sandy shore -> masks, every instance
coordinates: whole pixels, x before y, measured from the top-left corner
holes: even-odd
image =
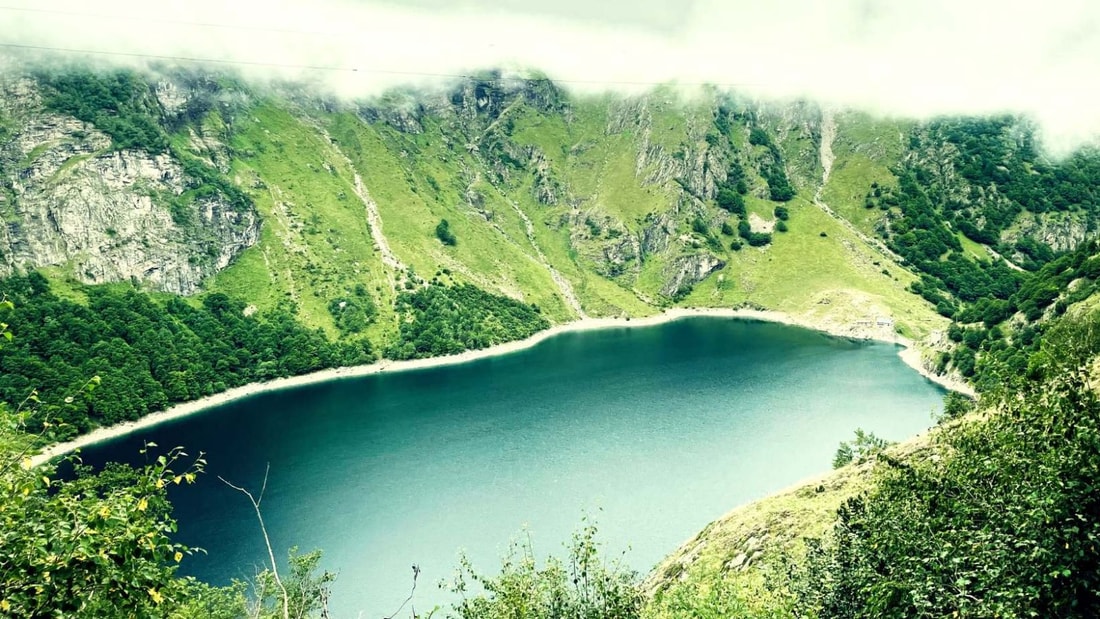
[[[53,458],[96,443],[116,438],[172,420],[188,416],[209,408],[262,393],[347,378],[451,365],[523,350],[562,333],[614,328],[653,326],[688,317],[705,316],[736,318],[772,322],[804,327],[843,337],[853,337],[850,333],[803,321],[781,312],[763,310],[708,308],[674,308],[653,316],[638,318],[589,318],[552,327],[523,340],[513,341],[488,348],[440,357],[401,361],[384,360],[367,365],[329,369],[304,375],[245,385],[148,415],[139,420],[97,429],[73,440],[51,446],[31,459],[36,466]],[[931,380],[947,388],[972,395],[972,389],[966,384],[930,374],[921,364],[921,353],[908,339],[893,335],[865,335],[858,338],[899,344],[905,347],[899,354],[903,361]]]

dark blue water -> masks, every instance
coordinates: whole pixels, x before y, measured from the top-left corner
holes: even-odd
[[[828,469],[836,446],[858,427],[898,441],[929,427],[944,392],[900,362],[894,345],[857,343],[780,325],[713,318],[694,318],[654,327],[571,333],[552,338],[527,351],[448,367],[344,380],[256,396],[84,451],[86,462],[136,461],[143,441],[207,452],[208,472],[197,485],[174,492],[180,540],[210,552],[185,561],[187,572],[216,583],[251,576],[267,556],[253,510],[244,497],[219,483],[215,475],[258,489],[268,462],[272,470],[262,505],[272,541],[281,557],[291,545],[325,550],[324,566],[339,572],[332,601],[337,616],[379,617],[393,612],[407,595],[414,562],[423,568],[415,604],[420,611],[450,599],[434,585],[454,574],[460,549],[485,571],[494,571],[510,540],[527,527],[538,553],[558,552],[586,512],[595,518],[611,551],[629,550],[626,561],[643,572],[711,521],[736,506]]]

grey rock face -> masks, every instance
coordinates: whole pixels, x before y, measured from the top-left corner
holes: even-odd
[[[695,254],[682,256],[673,260],[666,269],[665,282],[661,289],[661,293],[666,296],[672,297],[685,288],[702,281],[712,273],[721,269],[726,265],[724,261],[708,253]]]
[[[133,280],[159,290],[183,294],[195,293],[205,278],[228,265],[239,252],[258,241],[259,218],[251,207],[237,210],[217,191],[198,199],[183,194],[197,184],[169,154],[152,155],[141,150],[112,150],[110,138],[87,123],[44,110],[33,79],[21,78],[0,82],[0,114],[7,118],[8,134],[0,148],[0,180],[6,189],[0,193],[0,210],[5,222],[0,228],[0,277],[24,269],[48,266],[63,266],[84,283]],[[161,86],[157,90],[160,99],[170,106],[186,106],[183,90]]]

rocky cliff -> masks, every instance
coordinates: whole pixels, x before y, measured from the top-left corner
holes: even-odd
[[[0,180],[4,188],[0,201],[4,224],[0,229],[0,275],[43,266],[62,266],[82,282],[136,281],[158,290],[182,294],[195,293],[207,277],[228,265],[239,252],[257,242],[260,222],[254,210],[234,205],[220,192],[191,192],[199,184],[169,152],[154,154],[137,148],[115,149],[109,136],[90,123],[46,109],[39,85],[30,76],[6,77],[0,84],[0,108],[4,137],[0,150]]]

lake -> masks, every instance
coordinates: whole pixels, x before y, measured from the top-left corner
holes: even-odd
[[[482,572],[495,573],[511,539],[529,534],[537,554],[558,553],[586,514],[596,521],[609,553],[626,551],[626,563],[643,572],[729,509],[829,469],[837,445],[859,427],[891,440],[902,440],[928,428],[945,392],[902,363],[892,344],[851,342],[792,326],[702,316],[656,326],[567,333],[520,352],[450,366],[341,380],[254,396],[84,450],[86,463],[114,460],[140,463],[143,440],[207,453],[208,471],[196,485],[173,491],[180,541],[209,551],[184,561],[183,571],[217,584],[252,576],[267,556],[251,504],[215,476],[258,490],[268,463],[271,473],[261,507],[278,557],[291,546],[324,549],[324,566],[339,573],[331,599],[335,617],[382,617],[394,612],[409,593],[413,563],[422,569],[414,603],[419,612],[451,599],[435,585],[454,574],[462,550]]]

